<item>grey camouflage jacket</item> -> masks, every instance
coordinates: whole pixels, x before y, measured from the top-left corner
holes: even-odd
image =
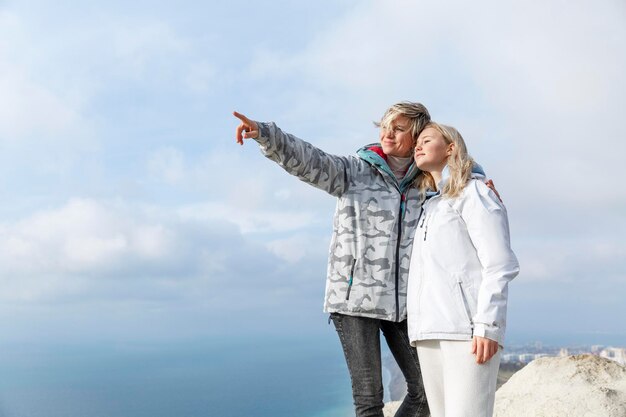
[[[366,146],[357,151],[358,157],[345,157],[330,155],[304,141],[282,131],[273,123],[258,123],[259,133],[257,140],[264,155],[277,163],[289,173],[310,184],[338,198],[333,225],[333,234],[330,246],[324,311],[402,322],[406,317],[406,299],[408,272],[414,234],[421,208],[417,189],[410,185],[419,171],[413,164],[399,184],[386,162],[386,158],[378,143]]]

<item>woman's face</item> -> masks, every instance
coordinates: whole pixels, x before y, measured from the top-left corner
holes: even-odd
[[[383,151],[385,154],[397,157],[407,157],[411,156],[414,144],[410,119],[402,115],[398,115],[388,126],[380,128],[380,140]]]
[[[426,172],[437,171],[441,171],[445,166],[448,158],[452,151],[454,144],[447,144],[442,134],[436,128],[426,128],[421,133],[418,138],[414,153],[415,162],[417,167]]]

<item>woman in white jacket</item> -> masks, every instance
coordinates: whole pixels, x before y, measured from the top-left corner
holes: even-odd
[[[508,220],[505,208],[496,195],[483,182],[470,178],[473,162],[458,130],[431,122],[419,135],[414,155],[416,164],[423,172],[416,178],[416,184],[424,202],[415,235],[410,267],[407,299],[409,338],[417,350],[430,410],[433,417],[486,417],[492,415],[500,357],[499,346],[503,344],[505,330],[508,282],[518,274],[519,266],[516,258],[510,247]]]

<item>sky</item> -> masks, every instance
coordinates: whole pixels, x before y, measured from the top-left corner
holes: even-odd
[[[269,121],[333,154],[347,155],[378,138],[374,124],[391,104],[406,100],[424,102],[435,120],[459,128],[471,153],[494,181],[508,209],[513,246],[522,269],[510,288],[507,339],[523,342],[562,335],[581,342],[593,342],[595,335],[611,343],[626,341],[626,193],[620,169],[626,152],[626,135],[622,126],[626,99],[626,4],[621,1],[386,1],[158,2],[52,2],[0,0],[0,333],[5,343],[42,342],[60,343],[192,340],[198,338],[259,338],[327,334],[329,329],[321,309],[335,198],[294,179],[261,155],[255,142],[236,145],[234,109],[258,121]]]

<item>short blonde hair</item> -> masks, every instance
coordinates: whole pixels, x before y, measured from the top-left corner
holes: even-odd
[[[404,102],[397,103],[386,110],[380,122],[373,122],[378,127],[387,128],[396,117],[400,115],[407,117],[411,122],[411,132],[414,139],[418,137],[421,132],[430,121],[430,115],[427,109],[423,104],[415,102],[404,101]]]
[[[447,144],[454,144],[453,150],[447,161],[447,165],[450,172],[450,178],[444,187],[441,191],[442,195],[446,197],[455,197],[459,195],[471,177],[471,174],[474,162],[468,152],[463,138],[456,128],[432,122],[429,122],[424,128],[432,128],[438,131],[443,137]],[[431,174],[427,172],[421,172],[416,178],[415,183],[420,192],[421,199],[424,199],[428,189],[436,190],[436,185]]]

